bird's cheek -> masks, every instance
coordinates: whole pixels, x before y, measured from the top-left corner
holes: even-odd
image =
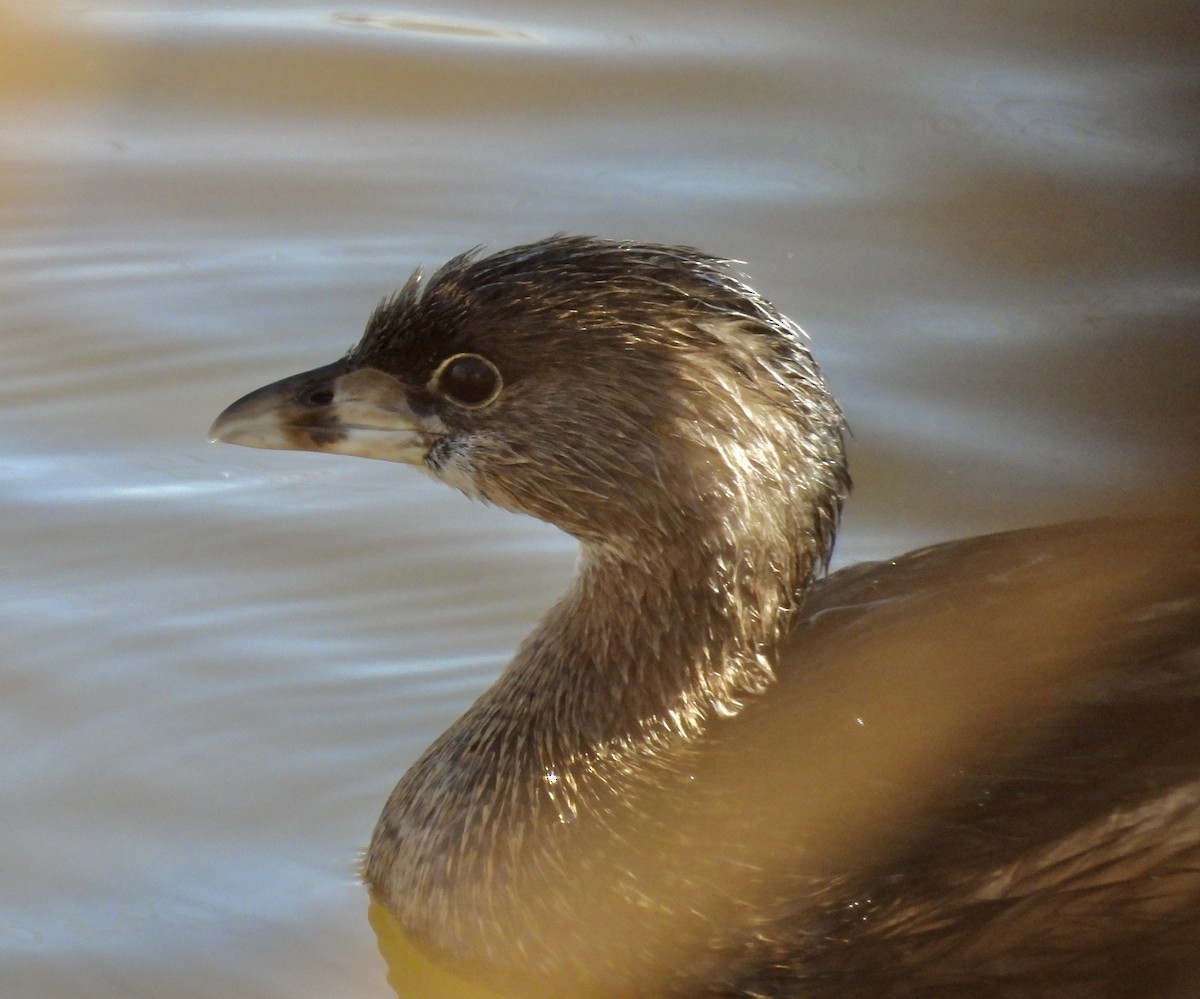
[[[473,499],[495,502],[486,492],[481,481],[472,447],[465,436],[450,433],[440,437],[429,450],[425,458],[426,469],[435,477]]]

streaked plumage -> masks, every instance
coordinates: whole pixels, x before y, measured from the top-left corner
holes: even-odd
[[[798,328],[718,261],[689,249],[562,236],[488,256],[462,255],[378,307],[359,345],[340,361],[253,392],[221,414],[212,434],[231,443],[328,451],[410,462],[472,496],[553,522],[581,542],[580,574],[495,683],[402,777],[372,836],[365,875],[374,892],[428,952],[517,995],[636,997],[1039,996],[1189,995],[1200,978],[1200,555],[1194,516],[1151,522],[1097,521],[961,541],[822,578],[847,486],[840,415]]]

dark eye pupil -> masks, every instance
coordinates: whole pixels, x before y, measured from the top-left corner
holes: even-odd
[[[451,361],[442,373],[441,387],[446,396],[452,401],[467,405],[479,405],[489,400],[495,393],[498,387],[499,376],[494,366],[478,355],[464,355]]]

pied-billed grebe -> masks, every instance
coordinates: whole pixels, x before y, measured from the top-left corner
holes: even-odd
[[[460,255],[423,282],[418,274],[376,310],[359,345],[338,362],[270,385],[232,404],[213,425],[214,439],[253,446],[334,452],[411,463],[472,496],[550,521],[581,542],[579,576],[493,685],[402,777],[374,830],[365,870],[371,889],[426,951],[515,995],[636,997],[1031,996],[1190,995],[1200,963],[1200,574],[1194,525],[1093,522],[961,541],[823,578],[847,485],[841,416],[796,326],[718,261],[690,249],[562,236],[488,256]]]

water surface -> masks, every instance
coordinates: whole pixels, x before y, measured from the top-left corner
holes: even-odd
[[[650,10],[636,3],[271,4],[7,3],[0,57],[0,531],[3,653],[0,684],[0,994],[6,996],[389,996],[356,873],[358,855],[394,778],[491,678],[573,569],[573,545],[548,527],[475,505],[407,470],[384,464],[206,446],[205,428],[226,402],[270,379],[332,360],[355,340],[374,303],[414,269],[480,243],[498,247],[564,230],[687,243],[743,260],[757,287],[803,324],[850,418],[856,486],[838,559],[881,558],[924,541],[1138,504],[1168,470],[1194,467],[1200,435],[1198,92],[1195,12],[1188,3],[947,4],[701,3]]]

